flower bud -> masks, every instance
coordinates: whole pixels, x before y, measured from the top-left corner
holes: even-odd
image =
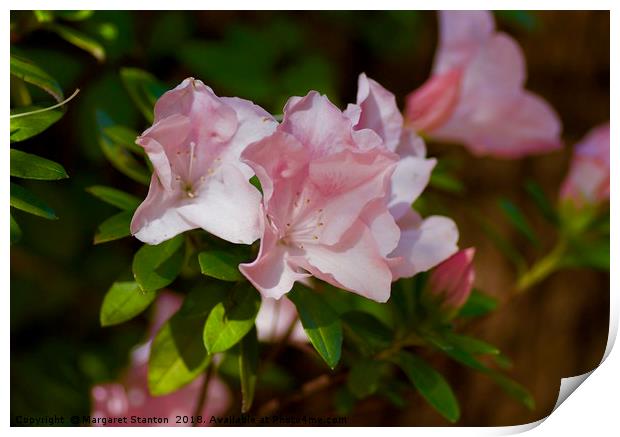
[[[447,319],[452,318],[468,299],[472,289],[475,276],[473,265],[473,259],[475,252],[475,247],[464,249],[459,251],[437,266],[430,274],[424,292],[425,301],[431,304],[433,308],[437,310]]]

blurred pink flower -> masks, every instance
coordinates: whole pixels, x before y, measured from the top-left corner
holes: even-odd
[[[255,321],[259,340],[266,342],[277,342],[283,339],[294,322],[294,325],[290,334],[289,340],[296,343],[307,343],[308,339],[298,317],[297,311],[293,303],[285,297],[278,300],[271,298],[263,297],[260,309]]]
[[[377,301],[384,302],[389,298],[392,276],[385,257],[395,247],[399,237],[399,230],[384,203],[373,202],[385,198],[398,156],[384,147],[382,139],[373,129],[352,130],[352,120],[324,97],[312,91],[306,97],[291,97],[284,110],[284,118],[274,134],[249,146],[242,154],[242,159],[253,168],[263,187],[264,228],[259,255],[253,263],[240,265],[240,270],[265,297],[279,298],[291,289],[295,281],[312,275],[332,284]],[[379,232],[384,238],[377,238]]]
[[[576,145],[569,173],[563,182],[560,195],[563,200],[570,200],[575,206],[579,207],[589,204],[596,204],[609,200],[610,188],[610,124],[606,123],[591,130],[580,143]]]
[[[423,219],[410,207],[427,185],[437,160],[426,158],[425,142],[409,128],[403,128],[403,119],[397,107],[394,95],[388,91],[375,81],[361,74],[359,78],[357,101],[357,105],[350,105],[346,112],[352,120],[356,129],[372,129],[381,136],[386,147],[398,153],[400,158],[391,179],[390,189],[386,198],[378,200],[368,205],[364,214],[369,218],[367,222],[378,241],[384,241],[386,254],[391,268],[394,281],[402,277],[409,277],[433,267],[457,251],[458,231],[456,225],[451,219],[441,216],[433,216]],[[386,229],[381,220],[390,220],[372,213],[373,209],[387,203],[391,215],[400,229],[400,234],[393,232],[382,235],[381,231]],[[390,237],[399,237],[396,241],[390,241]]]
[[[231,242],[250,244],[260,236],[259,206],[261,193],[248,182],[253,173],[250,168],[239,161],[239,155],[247,145],[272,133],[277,124],[271,115],[249,101],[237,98],[218,98],[211,89],[198,80],[189,77],[174,89],[165,93],[156,103],[154,124],[135,141],[144,148],[154,168],[148,195],[136,211],[131,224],[131,233],[147,244],[157,244],[188,230],[200,228]]]
[[[426,288],[427,292],[436,303],[437,301],[441,309],[447,313],[453,313],[462,307],[470,295],[475,277],[475,272],[473,266],[473,260],[475,253],[475,248],[467,248],[459,251],[440,264],[430,273]]]
[[[517,158],[527,155],[547,152],[561,147],[561,122],[552,107],[539,96],[524,89],[526,69],[523,53],[514,39],[504,33],[496,31],[492,14],[487,11],[440,11],[439,16],[439,43],[431,78],[422,86],[407,97],[406,114],[407,121],[417,130],[432,138],[442,141],[464,143],[475,155],[487,155],[504,158]]]
[[[115,418],[128,417],[128,424],[114,424],[105,426],[191,426],[191,423],[176,424],[176,416],[192,416],[195,412],[196,405],[204,378],[204,374],[180,390],[168,395],[156,397],[149,395],[147,377],[150,342],[160,327],[180,308],[182,301],[180,296],[167,292],[162,292],[156,301],[152,324],[149,329],[150,340],[133,351],[129,368],[120,381],[96,385],[91,389],[92,409],[92,418]],[[219,415],[225,413],[231,404],[231,396],[225,384],[215,377],[211,377],[208,387],[206,401],[201,412],[204,423],[200,426],[206,426],[211,415]],[[140,423],[130,423],[131,416],[137,416],[145,418],[168,418],[168,424],[147,425]]]

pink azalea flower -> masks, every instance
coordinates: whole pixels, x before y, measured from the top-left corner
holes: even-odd
[[[610,189],[610,124],[606,123],[591,130],[580,143],[576,145],[570,170],[562,185],[560,197],[564,200],[572,202],[575,206],[580,207],[587,204],[596,205],[609,199]]]
[[[539,96],[524,89],[526,69],[523,53],[514,39],[504,33],[496,31],[492,14],[487,11],[441,11],[439,17],[439,45],[435,59],[432,76],[424,85],[407,97],[406,119],[417,130],[432,138],[442,141],[463,143],[475,155],[486,155],[504,158],[517,158],[526,155],[547,152],[561,147],[561,122],[552,107]]]
[[[375,81],[361,74],[359,78],[357,105],[350,105],[347,111],[355,125],[355,129],[371,128],[384,139],[385,146],[399,154],[400,159],[392,176],[389,196],[382,200],[387,203],[391,215],[401,230],[396,242],[388,240],[395,237],[396,233],[387,234],[378,232],[376,238],[385,242],[390,249],[387,253],[394,281],[402,277],[409,277],[433,267],[457,251],[458,231],[456,225],[451,219],[441,216],[433,216],[423,219],[411,208],[412,203],[417,199],[427,185],[437,160],[426,158],[425,142],[409,128],[403,128],[403,119],[397,107],[394,95],[388,91]],[[370,229],[385,229],[380,220]],[[374,205],[369,205],[368,210],[372,209]]]
[[[323,96],[311,91],[305,98],[292,97],[285,107],[283,120],[274,134],[251,145],[243,152],[242,159],[253,168],[263,187],[264,228],[259,255],[253,263],[240,265],[240,270],[265,297],[279,298],[291,289],[295,281],[312,275],[332,284],[375,300],[383,302],[389,298],[392,275],[384,256],[392,250],[391,245],[398,241],[399,231],[384,202],[367,209],[375,201],[385,197],[398,157],[383,146],[382,138],[371,129],[353,130],[351,120]],[[369,223],[382,221],[381,231],[388,235],[386,239],[377,239]]]
[[[276,342],[280,341],[288,334],[288,330],[291,329],[291,324],[294,324],[289,336],[289,340],[296,343],[307,343],[308,339],[298,317],[297,311],[293,303],[285,297],[278,300],[271,298],[263,298],[260,309],[255,321],[258,337],[260,341],[269,342]]]
[[[461,250],[440,264],[430,273],[426,289],[431,298],[439,303],[440,308],[447,313],[452,314],[463,306],[467,300],[472,290],[475,277],[475,272],[473,266],[473,260],[475,253],[475,248],[470,248]]]
[[[260,192],[248,182],[253,173],[248,166],[239,161],[239,155],[247,145],[272,133],[277,124],[271,115],[249,101],[237,98],[218,98],[211,89],[198,80],[189,77],[174,89],[165,93],[156,103],[154,124],[136,140],[144,148],[153,165],[154,169],[147,197],[137,210],[131,224],[131,233],[147,244],[157,244],[188,230],[200,228],[231,242],[250,244],[260,236],[260,223],[259,214]]]
[[[132,354],[130,367],[120,381],[95,385],[91,390],[92,408],[92,418],[117,418],[128,417],[128,423],[107,425],[105,426],[191,426],[191,423],[176,423],[176,416],[192,416],[195,412],[196,405],[204,379],[204,375],[177,391],[165,396],[154,397],[149,394],[147,378],[148,370],[148,360],[151,340],[136,349]],[[231,395],[225,384],[214,376],[209,382],[206,401],[200,414],[205,422],[201,426],[208,425],[210,416],[224,414],[231,404]],[[166,292],[160,294],[156,302],[154,317],[149,331],[151,339],[161,326],[180,308],[182,301],[181,297],[172,293]],[[139,423],[130,423],[130,416],[168,418],[168,423],[147,425]]]

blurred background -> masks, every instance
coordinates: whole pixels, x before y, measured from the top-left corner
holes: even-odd
[[[145,339],[147,319],[144,315],[114,328],[100,328],[98,312],[104,295],[111,283],[130,268],[133,253],[141,244],[130,238],[100,245],[91,243],[97,225],[116,211],[93,197],[84,189],[95,184],[114,186],[144,198],[147,189],[116,172],[104,157],[97,142],[95,110],[104,110],[116,121],[142,132],[147,126],[120,81],[119,68],[131,66],[147,70],[172,88],[188,75],[204,80],[219,96],[241,96],[279,115],[288,96],[319,90],[342,108],[355,100],[358,74],[363,71],[396,94],[401,109],[405,96],[428,78],[437,41],[436,15],[432,12],[399,11],[365,12],[167,12],[97,11],[88,19],[71,25],[101,43],[107,56],[103,62],[45,30],[26,31],[29,12],[11,12],[11,45],[56,78],[68,96],[76,87],[82,89],[60,121],[40,135],[19,144],[18,148],[62,163],[71,178],[53,183],[24,180],[24,185],[49,203],[61,219],[50,221],[12,210],[24,233],[21,241],[11,249],[11,415],[84,415],[90,412],[89,388],[96,383],[117,379],[128,362],[130,348]],[[592,127],[609,119],[609,12],[539,12],[505,11],[496,13],[497,26],[517,38],[525,53],[529,71],[528,88],[544,96],[559,113],[564,124],[565,149],[551,154],[514,161],[472,158],[462,146],[428,143],[429,153],[447,164],[464,187],[457,191],[430,188],[431,209],[454,217],[461,231],[461,247],[476,246],[477,287],[507,303],[483,321],[469,327],[470,332],[500,347],[515,363],[510,375],[531,390],[538,406],[531,412],[512,400],[484,377],[437,357],[435,363],[451,382],[462,405],[461,426],[509,425],[530,422],[548,415],[556,401],[561,378],[588,372],[600,362],[607,340],[609,308],[609,275],[588,270],[566,270],[554,275],[525,294],[507,300],[515,281],[514,271],[471,214],[472,209],[480,213],[527,255],[531,249],[507,223],[497,206],[498,197],[508,197],[527,212],[533,207],[524,199],[523,181],[534,178],[553,200],[567,170],[573,144]],[[360,403],[350,415],[349,425],[448,425],[412,390],[408,406],[401,411],[374,396]],[[291,387],[324,369],[289,350],[281,359],[283,365],[294,369]],[[327,414],[333,392],[324,392],[287,411],[293,414]],[[553,244],[555,231],[532,213],[532,221],[546,248]]]

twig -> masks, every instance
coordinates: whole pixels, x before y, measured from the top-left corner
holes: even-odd
[[[205,375],[203,383],[201,387],[195,410],[194,409],[193,417],[201,416],[202,411],[206,403],[209,383],[212,376],[214,367],[213,363],[209,363],[209,364],[205,372]],[[192,426],[197,426],[198,422],[194,420]]]

